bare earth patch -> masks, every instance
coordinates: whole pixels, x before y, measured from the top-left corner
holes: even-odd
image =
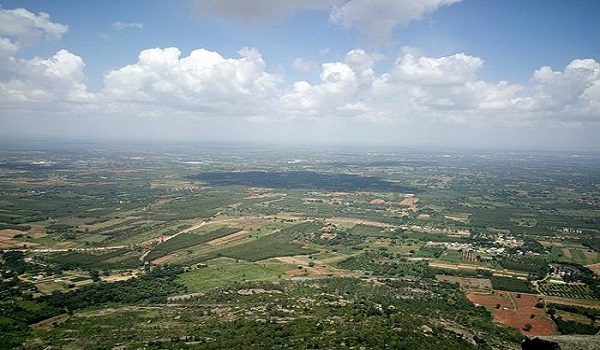
[[[482,306],[493,307],[495,308],[498,304],[503,308],[513,308],[512,302],[510,298],[504,295],[480,294],[468,294],[467,297],[471,302],[477,306],[482,305]]]
[[[238,232],[216,239],[212,240],[206,243],[209,245],[217,246],[224,245],[228,244],[232,242],[240,239],[244,236],[248,234],[249,232],[245,230],[243,230]]]
[[[335,233],[323,233],[322,235],[321,233],[320,239],[327,240],[329,240],[334,238],[338,235]]]
[[[308,262],[305,257],[297,257],[287,256],[285,257],[279,257],[275,258],[275,259],[288,264],[299,265],[306,265],[309,263]]]
[[[69,316],[66,314],[61,314],[41,321],[37,323],[31,325],[30,327],[35,330],[42,329],[50,329],[54,328],[55,325],[62,323],[68,320]]]
[[[410,208],[414,210],[417,208],[417,203],[419,202],[419,198],[415,197],[406,197],[399,203],[401,206],[405,206]]]
[[[27,245],[27,247],[32,247],[38,245],[37,243],[22,241],[13,239],[14,236],[19,234],[23,235],[26,234],[28,235],[30,233],[17,230],[9,229],[0,230],[0,248],[6,248],[4,249],[13,248],[20,248],[24,246],[22,245]]]
[[[107,276],[104,276],[102,279],[103,281],[112,282],[127,280],[133,278],[140,276],[142,273],[139,271],[135,271],[129,274],[119,274]]]
[[[598,276],[600,276],[600,263],[596,263],[596,264],[587,265],[586,267],[590,269],[592,272]]]
[[[517,328],[523,335],[536,336],[553,335],[557,334],[554,324],[543,309],[535,307],[538,301],[538,297],[534,295],[502,292],[496,292],[496,294],[485,295],[479,294],[469,294],[467,298],[476,305],[482,305],[488,307],[491,311],[494,317],[494,321]],[[526,331],[526,325],[531,325],[530,329]],[[498,304],[501,308],[496,308]]]
[[[467,223],[468,221],[468,216],[444,216],[444,218],[458,222]]]
[[[18,230],[10,229],[2,229],[4,230],[0,230],[0,240],[5,240],[10,239],[16,235],[19,234],[24,234],[24,232]]]
[[[478,278],[472,278],[453,276],[440,275],[436,275],[436,279],[442,281],[453,283],[458,283],[461,288],[469,290],[492,291],[492,286],[490,279]]]
[[[152,261],[153,263],[159,265],[157,264],[161,264],[165,262],[166,262],[171,259],[178,256],[177,254],[169,254],[171,255],[164,256],[156,259]]]
[[[564,244],[560,242],[548,241],[544,241],[540,240],[539,243],[543,245],[545,247],[564,247]]]
[[[314,277],[333,276],[342,276],[347,275],[346,271],[333,268],[332,267],[322,266],[322,261],[310,259],[306,256],[286,256],[284,257],[280,257],[274,258],[277,260],[287,264],[300,266],[303,268],[294,269],[287,271],[285,275],[292,276],[310,276]],[[319,266],[312,267],[308,266],[311,262]]]
[[[333,217],[328,220],[328,225],[329,223],[336,224],[342,224],[346,223],[359,224],[371,226],[387,228],[388,227],[393,227],[393,225],[388,224],[380,222],[364,220],[355,218],[337,217]]]

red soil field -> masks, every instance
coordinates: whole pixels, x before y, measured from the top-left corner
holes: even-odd
[[[513,304],[508,296],[496,295],[472,294],[468,294],[467,297],[472,303],[476,305],[480,305],[488,307],[495,308],[498,303],[503,307],[513,308]]]
[[[548,335],[556,335],[557,333],[553,323],[550,318],[546,315],[544,309],[534,307],[538,301],[538,297],[531,295],[514,293],[496,292],[498,294],[492,295],[470,294],[467,296],[471,302],[477,305],[485,305],[492,313],[495,321],[500,323],[518,328],[522,334],[543,336]],[[527,332],[524,328],[527,323],[533,327]],[[497,304],[501,305],[501,309],[496,309]]]

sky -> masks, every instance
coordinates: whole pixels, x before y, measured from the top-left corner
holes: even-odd
[[[252,142],[297,145],[415,146],[553,150],[600,150],[600,0],[177,0],[79,1],[0,0],[0,138],[33,138],[216,142]]]

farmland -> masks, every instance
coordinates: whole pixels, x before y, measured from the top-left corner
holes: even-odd
[[[386,325],[386,318],[424,342],[433,332],[454,348],[517,346],[522,336],[589,332],[590,310],[600,309],[600,282],[595,267],[599,263],[600,192],[599,183],[600,158],[594,154],[479,153],[348,149],[275,149],[258,147],[171,145],[161,150],[145,145],[113,146],[89,144],[76,149],[56,143],[46,151],[33,151],[25,146],[0,150],[0,234],[3,311],[0,321],[8,326],[7,343],[34,349],[40,344],[61,347],[70,333],[93,336],[90,320],[111,330],[120,341],[104,339],[103,347],[127,344],[159,348],[225,346],[227,333],[239,336],[252,326],[270,335],[287,334],[295,342],[290,332],[321,333],[354,317],[360,317],[364,331],[384,337],[398,330]],[[363,346],[380,344],[365,335],[350,339],[354,330],[342,328],[340,338],[323,336],[320,346],[336,341]],[[130,339],[108,323],[124,316],[124,329],[140,328],[140,334]],[[53,327],[30,326],[55,317],[57,321]],[[201,318],[204,330],[183,321]],[[464,310],[451,317],[444,313],[459,306]],[[318,327],[306,322],[318,318],[327,321]],[[400,322],[398,310],[415,324]],[[271,320],[280,327],[272,328],[261,320]],[[139,326],[146,317],[155,326]],[[548,304],[572,306],[568,311]],[[178,326],[182,331],[176,335],[168,332]],[[304,302],[292,300],[305,292]],[[391,296],[406,292],[404,299]],[[90,347],[84,341],[75,348]]]

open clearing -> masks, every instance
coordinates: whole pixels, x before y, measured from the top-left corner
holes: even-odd
[[[208,245],[219,246],[228,244],[232,242],[240,239],[244,236],[248,234],[249,232],[245,230],[243,230],[238,232],[207,242]]]
[[[280,279],[289,268],[283,265],[270,264],[264,263],[243,263],[227,258],[218,258],[208,262],[206,267],[197,269],[183,274],[179,277],[180,281],[187,286],[191,293],[202,291],[236,282],[261,280],[272,281]]]
[[[350,223],[355,224],[359,224],[378,227],[386,228],[391,227],[395,227],[392,225],[380,222],[365,220],[355,218],[339,217],[333,217],[329,219],[328,218],[327,223],[338,224]]]
[[[596,274],[596,275],[600,276],[600,263],[596,263],[596,264],[587,265],[586,267],[588,268]]]
[[[495,294],[488,295],[476,294],[469,294],[468,297],[475,305],[482,305],[487,307],[492,313],[495,321],[500,323],[518,328],[522,334],[530,336],[535,336],[556,335],[557,333],[552,321],[546,314],[544,309],[535,307],[538,302],[538,297],[534,295],[516,293],[500,292],[495,291]],[[531,325],[530,329],[526,331],[526,325]]]
[[[440,275],[436,275],[436,279],[441,281],[445,281],[451,283],[458,283],[461,288],[468,290],[475,290],[492,291],[492,284],[489,279],[479,278],[472,278],[453,276]]]

